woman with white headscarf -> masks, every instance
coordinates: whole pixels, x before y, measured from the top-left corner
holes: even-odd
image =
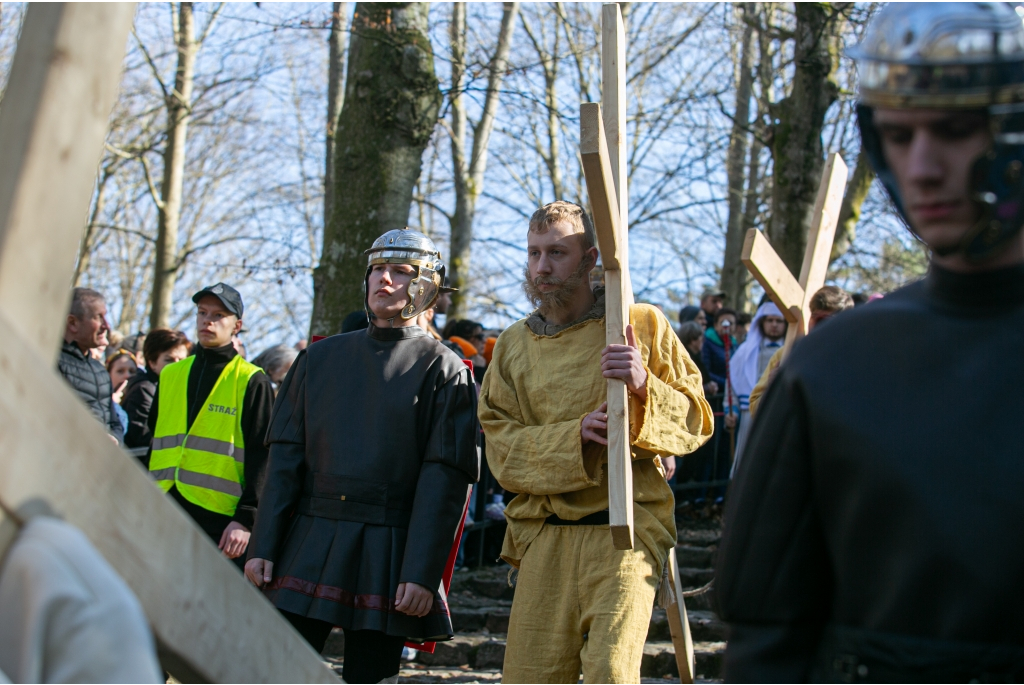
[[[752,418],[749,411],[749,396],[772,356],[783,344],[786,332],[786,322],[779,308],[769,300],[759,307],[751,323],[750,331],[745,341],[738,347],[730,365],[730,382],[739,405],[740,423],[730,478],[734,475],[740,462],[745,444],[751,430]]]

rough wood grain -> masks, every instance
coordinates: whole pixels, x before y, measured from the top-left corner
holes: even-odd
[[[674,546],[670,551],[667,562],[670,598],[669,604],[666,610],[676,661],[681,683],[693,683],[695,676],[695,658],[693,644],[678,568],[678,563]]]
[[[760,284],[791,325],[799,325],[802,316],[803,290],[760,230],[751,227],[747,232],[741,254],[741,261]]]
[[[628,254],[628,230],[629,222],[627,138],[626,45],[623,22],[619,3],[607,3],[602,6],[602,112],[613,182],[619,209],[619,235],[622,236],[621,251],[623,255]],[[628,305],[634,304],[629,270],[623,268],[624,296]]]
[[[828,158],[820,183],[799,280],[794,277],[760,231],[751,228],[747,233],[741,257],[743,263],[780,309],[789,323],[783,355],[787,357],[795,340],[807,334],[807,326],[810,320],[810,299],[824,284],[849,170],[839,154],[833,152]]]
[[[625,326],[629,323],[626,276],[628,269],[611,168],[601,114],[601,107],[595,103],[581,104],[581,157],[605,274],[606,344],[625,344]],[[613,544],[616,549],[633,549],[632,462],[629,443],[628,390],[624,382],[618,379],[609,379],[607,383],[609,516]]]
[[[157,489],[137,461],[120,450],[53,368],[69,297],[69,281],[119,77],[134,6],[121,4],[36,4],[29,5],[0,116],[0,317],[0,477],[0,502],[12,512],[40,502],[80,529],[136,593],[152,626],[164,666],[183,682],[338,682],[309,646],[219,552],[181,509]]]

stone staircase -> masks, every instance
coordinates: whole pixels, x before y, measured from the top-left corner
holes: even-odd
[[[409,683],[483,683],[500,682],[506,645],[505,641],[514,592],[507,582],[508,567],[503,565],[457,572],[453,580],[449,601],[456,637],[451,641],[438,644],[434,653],[416,652],[414,660],[405,662],[398,681]],[[710,611],[709,594],[686,599],[691,631],[694,640],[697,680],[705,682],[720,682],[727,627]],[[700,588],[713,578],[713,558],[720,536],[719,529],[680,529],[677,551],[682,582],[687,589]],[[656,606],[652,616],[641,668],[642,683],[678,682],[678,672],[666,612]],[[324,651],[325,660],[340,672],[344,645],[343,632],[335,630]]]

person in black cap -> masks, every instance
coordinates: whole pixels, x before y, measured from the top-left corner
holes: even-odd
[[[247,362],[237,352],[232,339],[242,328],[243,302],[237,290],[222,282],[196,292],[192,299],[197,304],[197,346],[195,355],[163,368],[148,422],[154,436],[148,460],[148,468],[160,487],[174,498],[229,558],[242,568],[257,505],[257,480],[266,463],[267,451],[264,443],[275,398],[269,378],[261,369]]]

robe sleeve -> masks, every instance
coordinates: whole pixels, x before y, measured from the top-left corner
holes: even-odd
[[[781,363],[782,356],[784,348],[779,348],[770,359],[762,375],[755,386],[752,390],[749,397],[749,412],[752,417],[755,413],[763,395],[774,377],[776,371]]]
[[[717,613],[730,624],[731,632],[725,660],[727,682],[807,682],[830,604],[832,573],[823,533],[813,500],[813,451],[808,432],[808,403],[798,379],[788,375],[784,367],[766,395],[762,410],[748,440],[747,451],[730,490],[724,526],[725,533],[718,555],[715,577]]]
[[[263,491],[259,501],[247,555],[248,559],[257,558],[275,561],[292,513],[300,497],[306,472],[305,455],[305,386],[307,363],[306,351],[301,351],[280,388],[274,407],[266,440],[269,447]]]
[[[701,374],[665,318],[655,308],[648,306],[631,307],[631,317],[648,373],[646,402],[641,403],[635,395],[630,394],[630,420],[632,445],[662,456],[686,455],[693,452],[711,437],[714,422],[711,408],[704,396]]]
[[[573,420],[541,425],[526,425],[510,373],[506,341],[499,337],[481,390],[479,416],[487,437],[487,457],[490,470],[502,487],[508,491],[533,495],[553,495],[576,491],[598,485],[601,481],[601,457],[606,453],[602,446],[594,443],[583,446],[580,433],[583,416]]]
[[[413,582],[432,590],[439,588],[443,574],[468,497],[470,484],[479,480],[479,455],[477,444],[479,430],[476,418],[476,386],[468,368],[464,368],[434,394],[431,427],[415,493],[407,540],[399,582]]]

